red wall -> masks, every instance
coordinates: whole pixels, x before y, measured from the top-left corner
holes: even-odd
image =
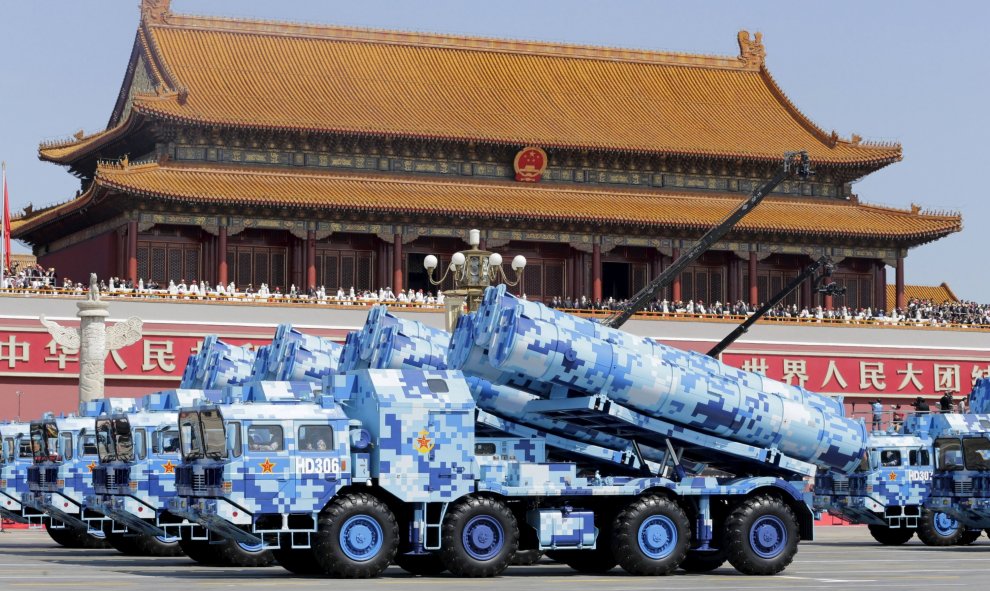
[[[39,263],[46,268],[54,267],[58,274],[60,286],[64,277],[88,285],[88,278],[90,273],[95,273],[101,278],[108,278],[117,274],[117,250],[116,231],[112,230],[106,233],[52,253],[39,257]]]

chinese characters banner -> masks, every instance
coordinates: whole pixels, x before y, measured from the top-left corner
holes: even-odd
[[[722,360],[732,366],[763,374],[769,377],[817,392],[836,394],[875,394],[891,396],[931,395],[949,390],[968,393],[977,378],[990,376],[990,355],[983,351],[985,358],[973,357],[971,352],[964,352],[958,358],[886,357],[871,355],[848,355],[838,354],[751,354],[725,353]]]
[[[110,353],[107,357],[105,368],[107,378],[138,376],[161,379],[180,378],[190,355],[197,353],[202,343],[201,336],[179,335],[148,335],[132,345]],[[77,377],[79,368],[78,350],[65,348],[57,344],[47,332],[21,332],[0,330],[0,376],[18,376]],[[220,337],[227,343],[238,346],[248,344],[255,346],[269,344],[272,339],[252,338]]]

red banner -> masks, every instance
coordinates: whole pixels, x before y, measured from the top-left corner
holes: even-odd
[[[860,354],[852,355],[839,351],[786,354],[749,354],[725,353],[722,360],[733,366],[760,373],[777,380],[800,386],[814,392],[834,394],[875,394],[888,397],[899,396],[933,395],[947,390],[968,393],[977,378],[990,376],[990,355],[982,351],[982,357],[962,354],[957,357],[869,356]]]

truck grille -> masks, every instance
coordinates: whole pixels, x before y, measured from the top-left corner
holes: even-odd
[[[176,470],[176,482],[177,490],[180,495],[194,495],[199,496],[218,495],[222,494],[223,466],[179,466]]]
[[[30,490],[51,490],[57,488],[58,474],[58,466],[28,466],[28,482]]]
[[[973,490],[973,485],[972,481],[957,481],[953,483],[953,491],[955,495],[965,495],[967,496],[972,494]]]
[[[845,478],[835,477],[833,483],[833,492],[836,494],[847,494],[850,489],[849,480]]]
[[[122,467],[98,466],[93,471],[93,482],[97,493],[102,494],[120,494],[121,489],[128,489],[130,482],[130,467],[126,466]]]

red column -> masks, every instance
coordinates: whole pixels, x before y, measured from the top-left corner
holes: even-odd
[[[749,301],[750,305],[755,306],[759,305],[758,281],[757,280],[758,265],[757,254],[754,250],[749,253],[748,269],[749,279]]]
[[[682,299],[681,286],[681,279],[679,275],[673,279],[671,297],[672,302],[677,302]],[[680,257],[680,248],[672,248],[671,264]]]
[[[873,308],[880,307],[887,309],[889,304],[886,301],[886,273],[885,264],[881,261],[877,261],[875,271],[875,280],[874,301]]]
[[[823,307],[826,309],[832,309],[834,305],[833,295],[825,295],[824,298]],[[830,284],[833,283],[833,279],[829,276],[824,282],[825,286]]]
[[[592,268],[593,278],[592,282],[593,290],[592,299],[595,303],[602,299],[601,259],[601,250],[596,237],[596,241],[593,245],[592,260]]]
[[[395,234],[393,248],[393,283],[392,285],[393,291],[396,295],[403,290],[403,277],[402,262],[403,258],[402,249],[402,234]]]
[[[218,234],[216,255],[217,281],[220,284],[226,286],[228,282],[227,251],[227,226],[220,226]]]
[[[316,247],[315,231],[308,231],[306,240],[307,254],[307,285],[303,288],[307,290],[316,286]]]
[[[128,237],[127,248],[128,274],[128,279],[136,286],[138,282],[137,255],[137,242],[138,224],[136,220],[128,221],[127,239]]]
[[[897,261],[895,281],[896,307],[903,309],[906,307],[906,302],[904,276],[904,256],[898,256]]]

